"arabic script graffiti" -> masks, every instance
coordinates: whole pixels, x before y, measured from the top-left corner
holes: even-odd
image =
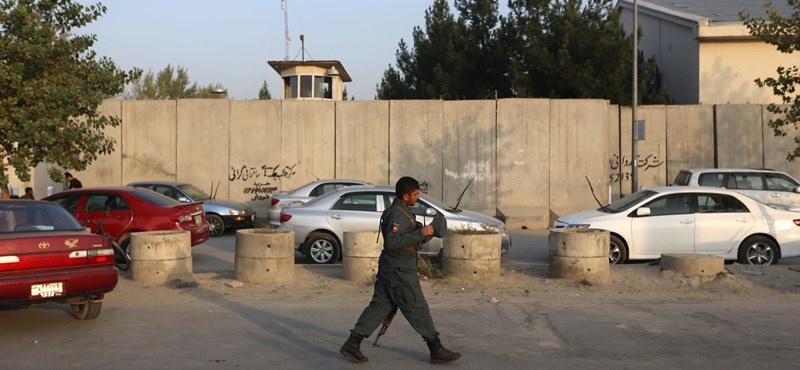
[[[631,169],[633,165],[632,161],[626,155],[621,158],[616,154],[613,154],[609,162],[610,170],[618,172],[609,174],[609,182],[614,183],[622,181],[630,181],[631,175]],[[649,154],[643,158],[641,155],[637,155],[636,166],[643,171],[646,171],[652,168],[656,168],[664,164],[664,161],[654,154]]]
[[[229,181],[232,182],[237,180],[246,181],[255,178],[269,178],[273,179],[284,178],[290,178],[296,174],[295,169],[297,164],[280,166],[282,165],[279,164],[271,166],[265,164],[259,167],[253,166],[243,165],[240,167],[231,166],[229,173]]]

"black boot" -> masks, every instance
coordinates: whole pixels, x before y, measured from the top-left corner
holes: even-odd
[[[431,339],[426,339],[426,341],[430,351],[430,362],[433,364],[440,364],[454,361],[460,358],[461,354],[457,352],[452,351],[444,347],[443,346],[438,336]]]
[[[364,337],[358,334],[351,332],[350,336],[340,349],[340,354],[350,357],[353,362],[357,363],[364,362],[368,361],[368,357],[364,356],[360,349],[360,345]]]

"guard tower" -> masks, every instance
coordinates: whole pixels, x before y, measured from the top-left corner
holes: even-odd
[[[269,65],[281,76],[283,83],[283,98],[295,100],[330,100],[341,101],[343,97],[343,83],[353,81],[340,62],[335,60],[303,60],[301,61],[268,61]]]

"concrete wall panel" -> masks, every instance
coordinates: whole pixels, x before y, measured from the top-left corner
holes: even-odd
[[[391,100],[389,114],[389,141],[390,145],[389,156],[389,185],[393,186],[401,176],[411,176],[420,181],[424,193],[441,200],[443,195],[442,185],[443,173],[442,149],[443,141],[443,102],[434,100],[428,101],[400,100]]]
[[[225,199],[229,197],[228,186],[229,159],[230,131],[229,125],[230,113],[230,100],[224,99],[184,99],[177,102],[177,132],[179,132],[176,143],[176,161],[177,165],[176,180],[190,183],[202,189],[211,190],[212,184],[217,197]]]
[[[497,102],[497,154],[496,177],[497,212],[505,216],[507,225],[511,228],[524,226],[540,228],[546,227],[549,221],[549,191],[550,115],[550,99],[502,99]]]
[[[717,167],[722,168],[764,168],[764,157],[762,110],[761,105],[727,105],[716,105],[716,122],[715,133],[717,140]]]
[[[283,100],[281,113],[282,161],[284,172],[281,184],[281,189],[290,190],[317,179],[335,178],[335,103],[331,101],[289,101]]]
[[[364,180],[374,184],[385,185],[389,183],[389,101],[343,101],[336,104],[336,177]]]
[[[608,138],[608,102],[600,100],[551,100],[550,137],[550,198],[551,218],[585,209],[596,204],[585,178],[586,175],[591,182],[601,202],[607,202],[607,191],[597,191],[605,188],[610,172],[606,161],[609,157]]]
[[[619,164],[619,160],[622,156],[621,150],[620,123],[620,105],[610,105],[608,111],[608,134],[609,154],[607,167],[609,172],[607,188],[596,189],[598,193],[606,191],[609,202],[621,198],[622,194],[626,194],[630,192],[630,188],[626,189],[622,189],[622,175],[623,169]]]
[[[122,185],[135,181],[154,180],[176,180],[176,110],[177,102],[173,100],[124,100],[122,104],[122,140],[120,145],[122,160]]]
[[[688,106],[666,106],[667,128],[667,181],[671,184],[681,169],[700,168],[714,168],[714,138],[713,107],[705,105],[690,105]]]
[[[105,155],[101,155],[84,171],[70,171],[74,176],[80,180],[85,187],[100,186],[117,186],[122,185],[121,162],[122,157],[120,148],[122,144],[121,135],[121,126],[114,127],[106,126],[104,130],[104,136],[115,139],[114,150],[111,154]],[[122,117],[122,100],[105,100],[97,110],[101,115],[108,116]],[[48,184],[43,184],[45,192],[50,182],[44,181]],[[37,183],[37,189],[43,186]]]
[[[259,216],[265,216],[270,204],[270,195],[280,188],[283,171],[281,144],[281,100],[249,100],[247,101],[231,101],[230,110],[230,159],[228,165],[227,180],[230,194],[229,199],[246,203],[252,206]]]
[[[637,172],[639,189],[665,186],[667,182],[666,177],[666,114],[665,106],[657,105],[653,106],[643,106],[637,107],[637,118],[645,121],[645,140],[637,141]],[[611,159],[615,162],[611,167],[618,166],[622,169],[621,184],[623,193],[630,194],[631,188],[632,164],[631,157],[632,153],[631,148],[632,115],[630,107],[624,107],[621,111],[620,137],[621,157]]]
[[[444,167],[443,190],[443,199],[446,204],[454,204],[470,180],[474,180],[465,193],[459,207],[477,210],[485,213],[494,214],[496,207],[495,193],[496,159],[496,118],[495,113],[496,101],[492,100],[483,101],[444,101],[443,114],[444,133],[443,140],[443,163]]]

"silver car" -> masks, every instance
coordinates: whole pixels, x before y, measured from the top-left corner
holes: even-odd
[[[673,182],[672,186],[706,186],[729,189],[751,197],[765,204],[777,205],[796,211],[800,211],[800,183],[789,175],[783,172],[765,169],[714,168],[716,169],[695,169],[681,170]]]
[[[371,231],[377,236],[381,213],[391,205],[395,197],[395,189],[383,186],[350,186],[341,188],[312,200],[301,206],[282,209],[280,229],[289,230],[295,232],[295,246],[297,250],[306,255],[310,263],[335,263],[341,255],[341,245],[344,232]],[[432,219],[428,214],[428,207],[444,215],[450,230],[466,229],[491,230],[500,233],[502,238],[501,253],[506,254],[511,246],[511,241],[503,222],[495,218],[475,212],[450,207],[424,194],[415,206],[410,208],[420,223],[428,224]],[[442,247],[442,239],[434,238],[426,244],[419,253],[426,256],[438,256]]]
[[[280,216],[281,212],[284,207],[292,207],[301,205],[319,196],[342,187],[356,185],[371,185],[367,182],[358,180],[340,179],[326,179],[311,182],[289,192],[277,192],[272,194],[271,205],[268,211],[268,217],[269,223],[276,226],[280,226]]]

